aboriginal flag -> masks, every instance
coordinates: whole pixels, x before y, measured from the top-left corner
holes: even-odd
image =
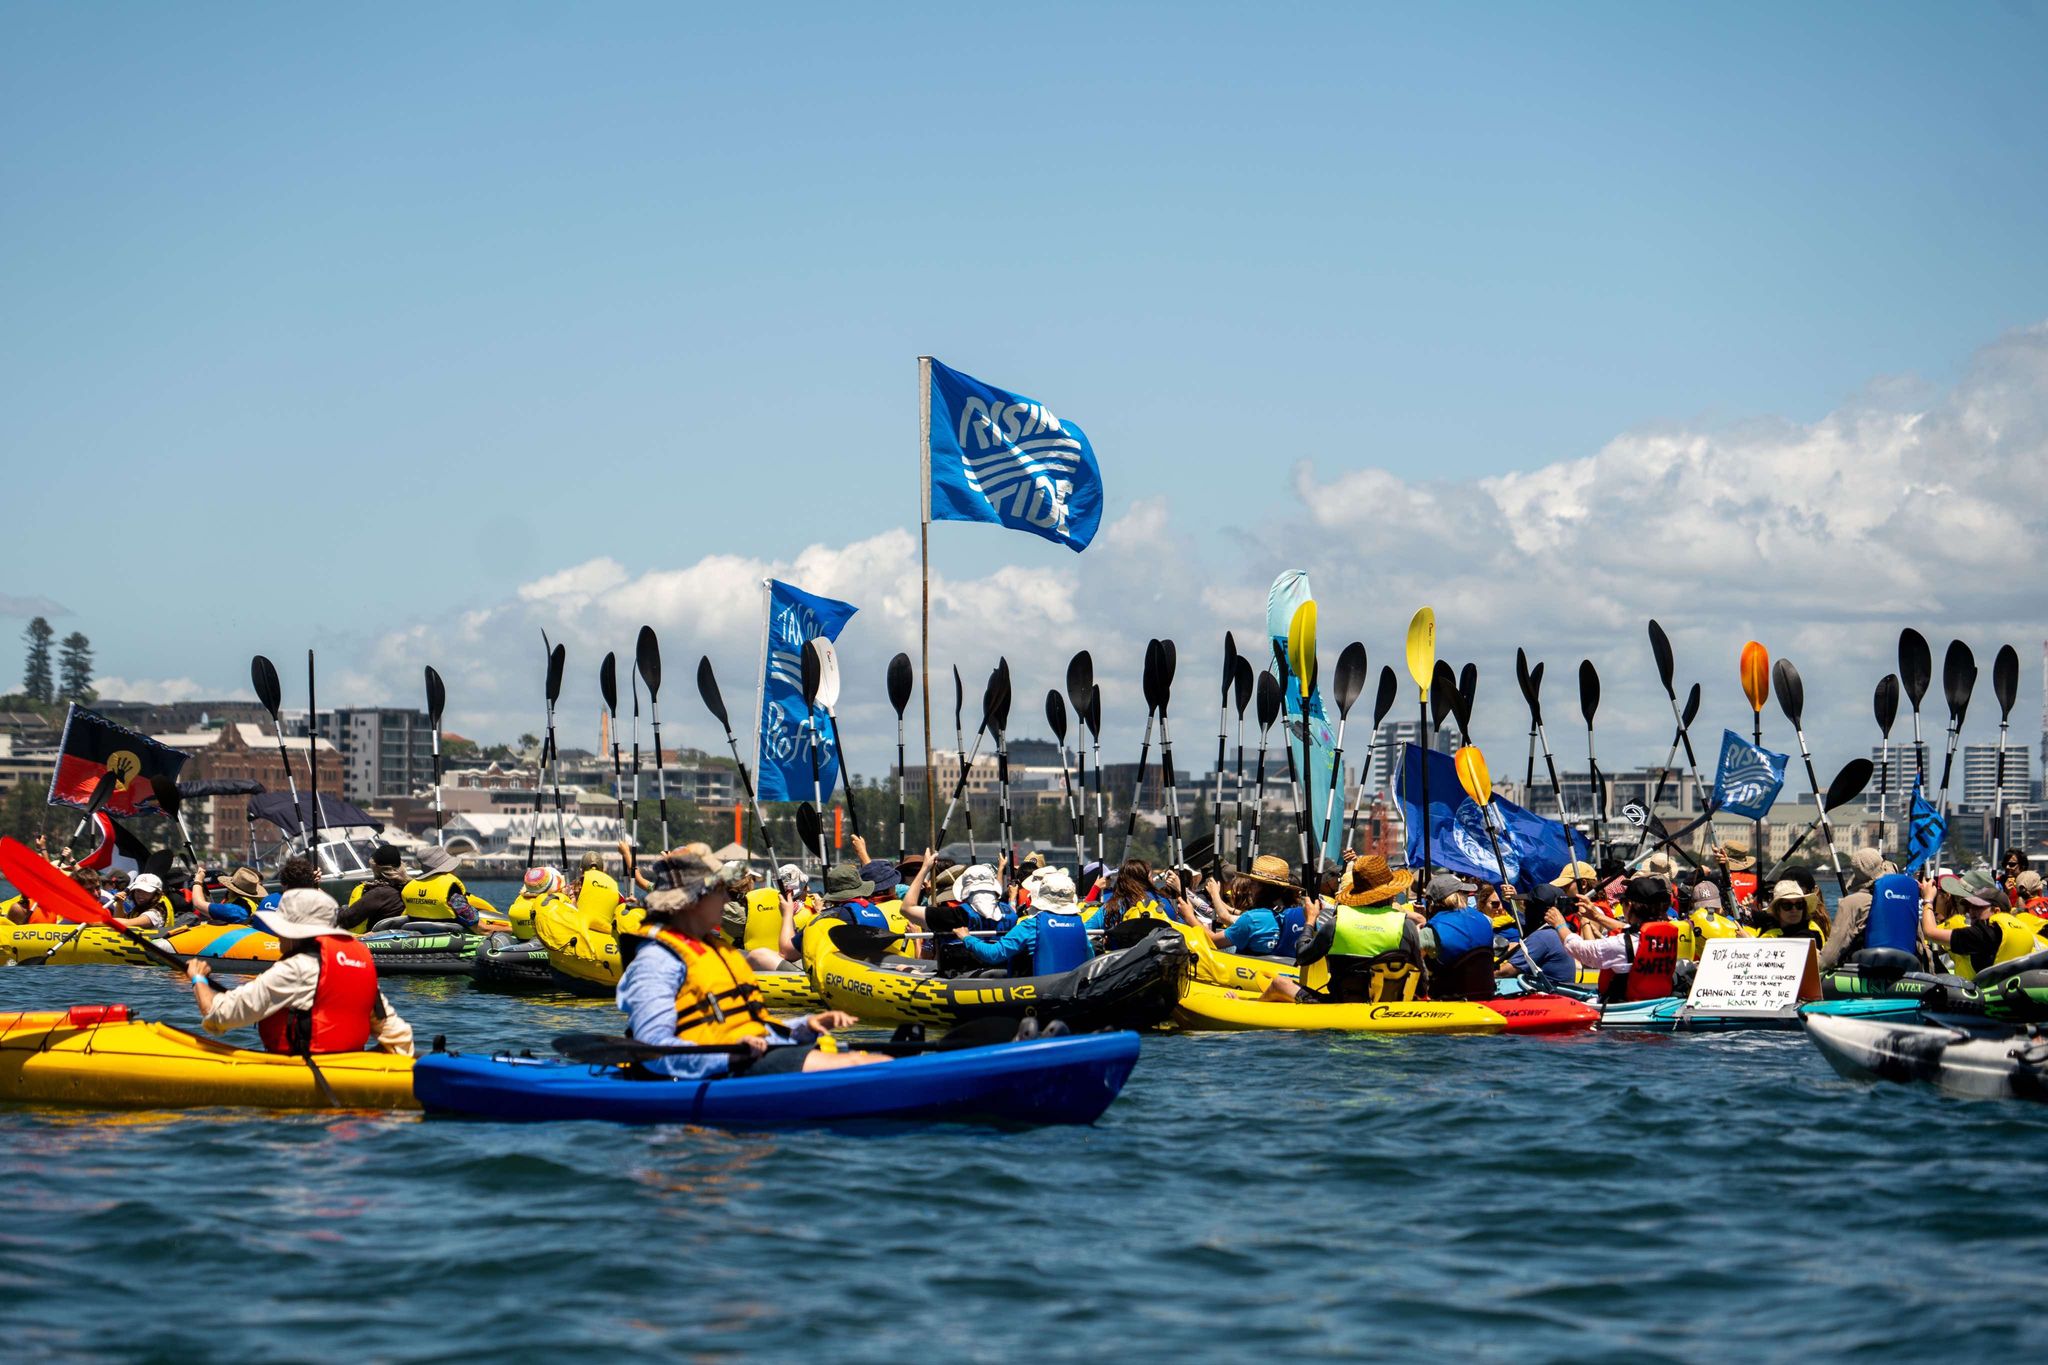
[[[88,809],[95,786],[106,773],[114,773],[116,784],[103,807],[108,814],[120,817],[162,814],[156,795],[157,784],[174,783],[188,755],[119,725],[94,712],[73,704],[67,714],[58,761],[54,770],[48,797],[49,804]]]

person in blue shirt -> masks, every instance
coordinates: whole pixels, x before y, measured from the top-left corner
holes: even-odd
[[[1494,998],[1493,926],[1488,916],[1471,905],[1478,885],[1446,871],[1433,875],[1425,890],[1427,918],[1422,933],[1424,952],[1430,960],[1430,997],[1445,1000],[1481,1000]]]
[[[1544,979],[1537,984],[1571,984],[1576,980],[1577,964],[1566,950],[1558,931],[1544,923],[1547,910],[1553,905],[1569,910],[1569,904],[1557,887],[1543,883],[1522,903],[1521,910],[1522,931],[1506,930],[1502,935],[1516,943],[1495,973],[1502,977],[1533,974]]]
[[[1291,956],[1306,923],[1300,888],[1293,884],[1286,859],[1273,855],[1261,855],[1253,860],[1250,870],[1234,879],[1226,898],[1235,904],[1214,906],[1219,929],[1206,929],[1189,910],[1182,913],[1182,918],[1209,934],[1212,944],[1251,956]]]
[[[1034,874],[1028,886],[1031,913],[996,939],[971,938],[964,925],[951,931],[959,946],[981,964],[993,967],[1008,964],[1013,975],[1056,975],[1080,966],[1095,954],[1078,905],[1074,882],[1065,871],[1051,867]]]

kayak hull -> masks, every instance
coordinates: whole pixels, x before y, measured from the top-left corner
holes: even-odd
[[[515,992],[551,991],[555,989],[555,977],[546,946],[537,940],[521,940],[506,932],[491,934],[478,948],[472,964],[472,979],[480,987],[492,990]]]
[[[795,1127],[869,1120],[914,1121],[988,1121],[1019,1124],[1089,1123],[1100,1117],[1121,1090],[1137,1060],[1140,1040],[1132,1032],[1061,1037],[916,1056],[879,1064],[808,1073],[695,1081],[634,1079],[619,1069],[559,1061],[436,1055],[421,1058],[413,1076],[416,1095],[428,1114],[506,1120],[594,1120],[634,1124],[686,1123],[730,1127]]]
[[[106,1006],[74,1010],[0,1014],[0,1099],[100,1108],[169,1109],[228,1106],[279,1109],[328,1108],[307,1064],[298,1058],[241,1049],[161,1023],[128,1021],[123,1007],[111,1007],[121,1015],[94,1022],[91,1017]],[[319,1055],[317,1063],[344,1109],[416,1109],[412,1086],[413,1059],[377,1052]]]
[[[1612,1003],[1601,1008],[1601,1029],[1663,1032],[1794,1031],[1800,1028],[1803,1017],[1814,1014],[1845,1018],[1911,1020],[1918,1017],[1918,1005],[1914,1000],[1874,998],[1817,1002],[1803,1006],[1797,1015],[1741,1015],[1687,1010],[1684,997],[1667,997],[1646,1001]]]
[[[2043,1074],[2048,1057],[2035,1057],[2041,1046],[2014,1032],[1997,1038],[1975,1036],[1949,1028],[1887,1020],[1813,1014],[1804,1019],[1807,1036],[1837,1073],[1849,1079],[1931,1083],[1949,1094],[1973,1098],[2019,1098],[2048,1102],[2048,1077]]]
[[[1532,995],[1486,1002],[1432,1001],[1365,1003],[1314,1003],[1266,1001],[1241,991],[1228,991],[1195,982],[1182,995],[1174,1016],[1177,1023],[1189,1030],[1242,1030],[1329,1031],[1416,1034],[1494,1034],[1508,1032],[1565,1032],[1591,1029],[1599,1020],[1598,1010],[1564,997]]]

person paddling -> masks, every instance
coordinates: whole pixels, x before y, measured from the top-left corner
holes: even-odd
[[[1275,975],[1261,998],[1304,1003],[1346,1003],[1414,998],[1419,991],[1422,962],[1421,914],[1393,903],[1413,885],[1414,872],[1390,867],[1382,855],[1353,856],[1339,880],[1332,905],[1319,896],[1309,898],[1308,920],[1295,948],[1299,976]]]
[[[476,932],[479,920],[478,913],[469,902],[464,885],[456,875],[458,860],[444,848],[427,848],[420,857],[420,874],[404,883],[402,894],[406,916],[411,919],[456,922],[467,931]]]
[[[1440,872],[1430,879],[1425,894],[1427,909],[1421,940],[1426,958],[1430,959],[1430,998],[1450,1000],[1482,1000],[1494,998],[1494,929],[1490,918],[1472,904],[1479,891],[1477,883],[1448,872]]]
[[[344,926],[359,934],[388,919],[405,916],[404,889],[407,880],[402,871],[402,854],[398,848],[388,843],[379,843],[372,853],[370,878],[351,889],[343,916]]]
[[[767,1013],[753,972],[742,952],[725,942],[721,932],[729,890],[718,861],[704,856],[672,859],[667,870],[672,884],[649,895],[646,905],[652,934],[621,975],[615,1002],[628,1017],[630,1034],[636,1041],[657,1046],[702,1045],[707,1051],[655,1058],[644,1064],[649,1070],[678,1079],[706,1080],[729,1076],[821,1071],[889,1060],[873,1053],[820,1050],[834,1030],[853,1026],[854,1017],[842,1011],[824,1011],[788,1024]]]
[[[373,1037],[380,1050],[404,1056],[414,1055],[412,1029],[392,1008],[380,989],[373,957],[340,923],[337,901],[315,888],[296,888],[283,894],[276,909],[257,911],[256,922],[279,939],[282,957],[259,975],[228,992],[217,992],[208,978],[209,964],[204,958],[192,960],[186,968],[205,1031],[216,1035],[254,1023],[267,1052],[296,1055],[360,1051]]]
[[[1066,972],[1088,961],[1094,953],[1072,878],[1062,869],[1047,868],[1031,874],[1029,911],[1004,933],[992,939],[971,937],[965,924],[950,930],[958,946],[982,967],[997,967],[1008,964],[1013,975],[1047,976]],[[970,868],[969,873],[985,870]]]

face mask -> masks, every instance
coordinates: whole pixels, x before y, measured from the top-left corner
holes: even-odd
[[[993,920],[999,917],[997,893],[989,891],[979,891],[970,894],[967,903],[970,910],[982,918]]]

